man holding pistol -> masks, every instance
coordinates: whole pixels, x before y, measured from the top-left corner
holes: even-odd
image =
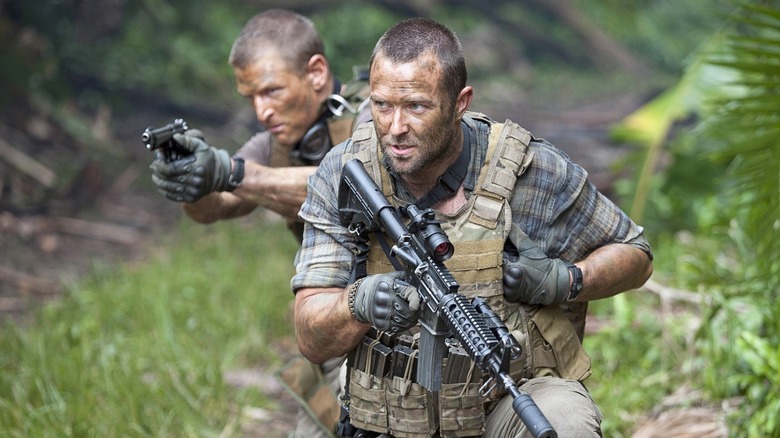
[[[508,328],[522,348],[522,355],[511,362],[510,375],[532,398],[560,437],[601,436],[601,413],[582,383],[590,374],[590,359],[581,344],[588,301],[605,298],[642,285],[652,273],[652,253],[641,229],[587,180],[587,173],[561,151],[512,122],[497,123],[482,114],[468,111],[473,97],[461,46],[453,32],[432,20],[417,18],[402,21],[384,33],[375,47],[370,62],[370,106],[373,122],[360,125],[350,140],[331,150],[312,177],[300,215],[305,222],[303,241],[291,287],[295,295],[295,321],[300,351],[315,364],[350,353],[344,429],[368,436],[459,436],[524,437],[532,434],[512,410],[512,397],[497,390],[484,395],[479,389],[485,377],[470,360],[463,360],[462,347],[451,343],[438,391],[428,391],[417,382],[413,371],[419,352],[420,295],[388,261],[382,246],[393,240],[374,236],[364,246],[341,221],[338,198],[344,163],[357,158],[393,207],[431,209],[456,249],[446,264],[467,298],[482,297]]]
[[[302,226],[297,218],[297,213],[305,197],[307,177],[313,173],[322,157],[331,147],[349,137],[354,126],[370,117],[369,111],[358,106],[367,97],[366,72],[360,73],[353,81],[343,87],[331,72],[321,37],[310,20],[294,12],[272,9],[259,14],[249,20],[233,45],[228,61],[234,70],[239,94],[247,98],[264,130],[256,134],[232,156],[227,150],[209,146],[195,129],[174,136],[174,140],[185,150],[193,153],[190,157],[169,163],[160,158],[152,162],[153,180],[161,194],[174,201],[180,202],[185,213],[200,224],[243,216],[262,206],[280,214],[301,232]]]
[[[180,202],[185,213],[200,224],[244,216],[261,205],[283,216],[299,241],[304,226],[296,216],[306,193],[306,182],[328,149],[349,137],[354,126],[371,118],[367,106],[361,106],[367,96],[367,72],[359,72],[350,83],[342,85],[332,73],[324,51],[323,40],[309,19],[291,11],[272,9],[258,14],[249,20],[233,45],[228,61],[234,70],[239,94],[247,98],[264,130],[256,134],[233,155],[226,150],[208,145],[196,128],[174,136],[173,140],[190,155],[169,163],[161,155],[151,164],[152,178],[159,192],[172,201]],[[338,416],[339,358],[334,358],[319,367],[305,361],[294,361],[282,372],[282,378],[305,407],[299,410],[295,437],[331,436]]]

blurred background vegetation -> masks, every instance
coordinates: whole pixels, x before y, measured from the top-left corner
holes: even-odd
[[[258,127],[250,108],[237,96],[226,55],[247,19],[264,8],[287,7],[311,17],[323,34],[333,69],[342,80],[350,78],[352,65],[364,64],[377,37],[397,20],[409,16],[429,16],[453,28],[461,37],[477,99],[473,108],[499,119],[511,118],[563,148],[588,169],[605,191],[643,225],[655,251],[655,273],[645,289],[593,303],[585,345],[594,360],[594,375],[587,383],[604,413],[604,436],[780,436],[780,306],[777,299],[780,275],[780,159],[777,93],[780,74],[780,9],[775,1],[701,1],[537,0],[295,1],[117,0],[0,0],[0,228],[4,248],[0,257],[0,308],[23,299],[40,299],[48,304],[26,308],[22,318],[9,318],[0,334],[0,433],[4,436],[272,436],[270,425],[284,408],[269,387],[235,383],[235,370],[261,369],[270,374],[293,350],[288,288],[296,242],[270,214],[208,226],[194,225],[152,190],[145,168],[151,158],[138,141],[142,129],[181,117],[205,131],[211,143],[236,148]],[[65,238],[77,218],[88,226],[80,233],[111,242],[94,249]],[[129,257],[126,248],[144,242],[143,249]],[[55,281],[39,281],[56,269]]]

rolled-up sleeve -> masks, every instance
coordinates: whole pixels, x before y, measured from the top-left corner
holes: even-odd
[[[534,156],[531,166],[518,179],[512,200],[513,220],[528,236],[540,243],[546,255],[572,261],[579,260],[597,248],[614,243],[625,243],[641,249],[652,259],[652,250],[643,233],[643,228],[634,223],[618,206],[598,191],[594,185],[588,181],[585,169],[574,163],[563,153],[542,140],[531,144]]]

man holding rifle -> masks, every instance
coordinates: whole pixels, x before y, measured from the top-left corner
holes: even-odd
[[[300,351],[315,364],[349,353],[343,435],[382,436],[534,436],[512,407],[514,397],[499,387],[483,387],[489,378],[474,362],[463,358],[467,346],[448,340],[440,371],[419,368],[431,352],[420,350],[424,332],[444,333],[418,324],[429,303],[407,274],[389,261],[387,254],[403,257],[393,232],[375,233],[365,242],[353,225],[344,223],[338,196],[345,163],[358,159],[384,196],[416,230],[435,219],[409,215],[430,208],[454,246],[454,254],[443,263],[459,285],[459,294],[484,301],[510,331],[520,348],[507,369],[524,394],[528,393],[559,436],[600,436],[601,413],[581,382],[590,375],[590,360],[581,345],[587,301],[605,298],[642,285],[652,273],[652,253],[640,227],[593,187],[584,170],[559,150],[510,121],[498,124],[484,115],[467,111],[473,98],[460,43],[450,30],[431,20],[417,18],[402,21],[381,36],[370,61],[370,103],[373,122],[362,125],[348,141],[331,150],[309,182],[307,197],[299,215],[306,223],[296,272],[290,284],[295,295],[295,321]]]

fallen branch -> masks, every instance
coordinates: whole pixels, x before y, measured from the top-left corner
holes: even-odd
[[[139,166],[131,164],[120,174],[106,192],[102,199],[107,200],[114,201],[128,190],[128,189],[137,178],[143,169]]]
[[[36,180],[46,188],[52,188],[56,181],[56,174],[51,170],[39,162],[23,152],[15,148],[4,140],[0,138],[0,157],[24,173]]]
[[[650,279],[646,283],[642,288],[659,296],[662,300],[681,301],[697,304],[708,304],[712,301],[710,297],[700,293],[665,286]]]
[[[72,218],[48,216],[35,216],[15,217],[9,214],[0,215],[0,230],[13,230],[23,239],[27,240],[44,233],[61,233],[126,245],[136,244],[142,237],[142,233],[130,227],[101,222],[95,222]]]
[[[0,282],[9,283],[23,295],[28,293],[45,294],[56,294],[62,291],[62,287],[59,282],[52,280],[38,277],[22,272],[10,267],[0,265]]]
[[[52,217],[53,230],[68,234],[116,243],[128,245],[137,243],[142,236],[140,232],[132,228],[112,224],[92,222],[77,219],[61,217]]]

